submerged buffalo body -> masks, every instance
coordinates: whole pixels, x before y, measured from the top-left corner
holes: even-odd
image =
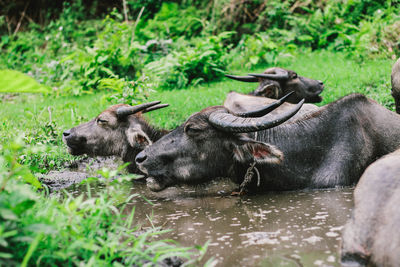
[[[158,130],[150,126],[143,118],[142,113],[162,108],[168,106],[165,104],[159,104],[159,100],[154,102],[133,106],[122,104],[111,106],[89,122],[77,126],[64,132],[63,139],[67,146],[70,154],[75,155],[79,155],[86,154],[90,156],[116,156],[121,157],[123,161],[132,163],[128,166],[128,171],[137,173],[138,171],[134,162],[136,155],[146,147],[168,132],[164,130]]]
[[[341,257],[343,266],[400,266],[400,212],[399,208],[400,202],[400,149],[376,161],[365,170],[354,192],[354,198],[355,206],[352,217],[346,225],[343,232]]]
[[[393,66],[391,76],[392,91],[392,95],[395,101],[396,108],[396,112],[400,114],[400,57]]]
[[[309,103],[314,103],[321,102],[322,99],[320,95],[324,88],[323,82],[322,81],[310,79],[302,76],[298,76],[296,72],[276,67],[268,68],[263,74],[249,74],[249,76],[242,76],[226,75],[226,77],[245,82],[258,82],[259,86],[252,92],[249,95],[266,97],[276,99],[280,98],[292,91],[295,93],[287,100],[291,103],[296,103],[303,99]]]
[[[242,182],[249,165],[255,162],[260,175],[259,186],[254,178],[249,185],[249,190],[291,190],[305,188],[324,188],[339,185],[350,185],[357,181],[367,166],[380,157],[391,152],[400,145],[400,116],[388,110],[362,95],[353,94],[318,109],[292,122],[287,122],[278,126],[280,118],[265,116],[258,118],[243,118],[221,106],[210,107],[193,115],[182,125],[142,151],[136,158],[139,169],[149,176],[148,182],[149,188],[155,191],[180,183],[201,183],[217,177],[229,177],[238,183]]]

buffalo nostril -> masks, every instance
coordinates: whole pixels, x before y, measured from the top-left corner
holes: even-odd
[[[63,132],[63,136],[66,137],[68,137],[70,134],[70,130],[67,130]]]
[[[136,163],[140,164],[141,163],[145,161],[147,157],[147,155],[145,155],[145,154],[143,151],[141,152],[137,155],[135,159]]]

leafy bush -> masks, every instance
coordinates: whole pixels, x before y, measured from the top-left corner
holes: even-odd
[[[223,41],[231,36],[232,32],[225,32],[215,36],[211,36],[204,38],[194,40],[192,46],[183,47],[181,51],[175,51],[160,60],[152,62],[146,65],[144,71],[151,79],[155,87],[165,89],[180,89],[190,85],[195,85],[203,82],[207,82],[221,78],[228,63],[227,53],[229,46],[224,45]]]
[[[101,173],[105,179],[105,189],[96,196],[92,196],[89,189],[88,198],[65,195],[63,199],[59,199],[55,196],[45,197],[41,194],[34,191],[32,187],[27,185],[24,181],[29,182],[37,188],[42,187],[26,166],[18,164],[16,160],[25,149],[19,141],[3,148],[4,154],[0,156],[0,265],[15,266],[21,265],[54,266],[64,265],[73,266],[91,265],[96,266],[111,265],[115,266],[150,265],[159,265],[168,257],[177,256],[183,259],[192,259],[194,251],[189,248],[181,248],[166,240],[160,240],[156,237],[166,232],[156,228],[152,228],[138,232],[138,228],[134,224],[134,209],[129,211],[126,204],[137,195],[121,196],[118,192],[120,183],[130,178],[125,176],[111,181],[117,171],[111,172],[104,169]]]
[[[168,2],[164,2],[161,7],[160,11],[156,14],[154,18],[144,23],[142,27],[138,29],[138,37],[144,40],[167,39],[171,38],[176,39],[182,36],[189,38],[199,34],[203,28],[203,25],[201,21],[201,13],[199,10],[192,6],[185,8],[180,8],[177,3]]]
[[[334,47],[338,50],[345,50],[350,54],[362,60],[366,57],[377,58],[388,58],[397,59],[396,54],[400,56],[400,25],[399,21],[400,17],[399,13],[393,12],[393,9],[388,9],[384,11],[378,10],[375,15],[361,22],[358,31],[349,36],[343,36],[347,41],[348,45],[341,47]]]
[[[18,69],[35,77],[39,82],[55,88],[57,93],[78,95],[86,91],[96,90],[100,80],[104,78],[121,78],[129,80],[134,79],[141,69],[143,64],[147,62],[147,58],[154,58],[153,50],[149,50],[149,46],[143,46],[134,40],[134,25],[119,22],[122,18],[120,14],[115,11],[109,16],[97,25],[89,22],[81,23],[77,22],[78,17],[66,3],[63,13],[57,21],[52,22],[42,30],[33,25],[31,31],[21,33],[16,36],[3,36],[0,48],[5,51],[6,56],[2,57],[0,65],[6,68]]]
[[[117,78],[122,77],[131,79],[135,77],[137,69],[140,69],[140,45],[136,42],[132,41],[132,29],[128,24],[120,23],[109,17],[102,22],[102,31],[98,33],[97,38],[92,47],[87,46],[82,49],[75,49],[75,51],[60,60],[49,65],[47,72],[53,72],[52,82],[58,84],[61,90],[75,94],[79,94],[83,91],[89,91],[97,89],[100,79],[112,77]],[[52,68],[53,65],[59,66],[59,68]]]
[[[1,63],[2,68],[16,69],[21,71],[25,73],[33,69],[36,64],[42,64],[44,60],[45,56],[41,53],[39,47],[41,47],[44,43],[43,39],[40,38],[42,35],[35,30],[31,30],[33,31],[19,33],[16,37],[10,36],[2,36],[1,41],[0,47],[2,51],[2,56],[0,57]]]
[[[288,56],[296,50],[297,46],[293,44],[289,45],[282,45],[275,42],[271,40],[270,36],[263,34],[256,34],[251,36],[246,36],[241,40],[236,48],[231,51],[230,56],[235,59],[232,62],[231,67],[239,69],[249,69],[252,67],[259,65],[272,64],[276,64],[278,60],[284,57]]]

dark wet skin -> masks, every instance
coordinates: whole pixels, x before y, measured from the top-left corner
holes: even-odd
[[[228,181],[220,181],[197,187],[168,188],[158,193],[149,191],[144,183],[128,183],[120,187],[121,193],[127,196],[134,193],[140,194],[153,202],[153,207],[140,197],[133,199],[130,204],[135,207],[135,221],[145,228],[151,225],[146,216],[151,216],[153,225],[174,230],[162,236],[162,238],[170,238],[185,246],[203,245],[209,240],[209,247],[202,263],[213,257],[217,260],[217,266],[279,266],[283,264],[290,266],[339,266],[339,249],[342,227],[349,217],[353,204],[352,188],[309,191],[300,191],[260,194],[235,197],[229,195],[237,186]],[[68,190],[76,196],[86,191],[86,186],[74,186]],[[94,193],[100,188],[92,187]]]

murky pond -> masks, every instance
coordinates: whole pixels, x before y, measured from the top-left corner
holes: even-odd
[[[151,223],[164,229],[174,229],[161,237],[170,238],[186,246],[203,245],[210,240],[205,260],[214,257],[218,262],[218,266],[338,266],[339,259],[338,255],[342,228],[349,217],[353,204],[352,188],[311,191],[291,192],[276,192],[264,194],[237,197],[228,195],[234,187],[229,181],[220,181],[204,186],[195,188],[191,187],[171,188],[159,193],[150,192],[143,183],[128,184],[122,189],[127,194],[138,193],[152,201],[153,206],[140,197],[133,199],[130,205],[136,206],[135,217],[137,222],[146,227]],[[74,194],[79,194],[82,190],[86,190],[85,186],[73,186],[68,190]]]

